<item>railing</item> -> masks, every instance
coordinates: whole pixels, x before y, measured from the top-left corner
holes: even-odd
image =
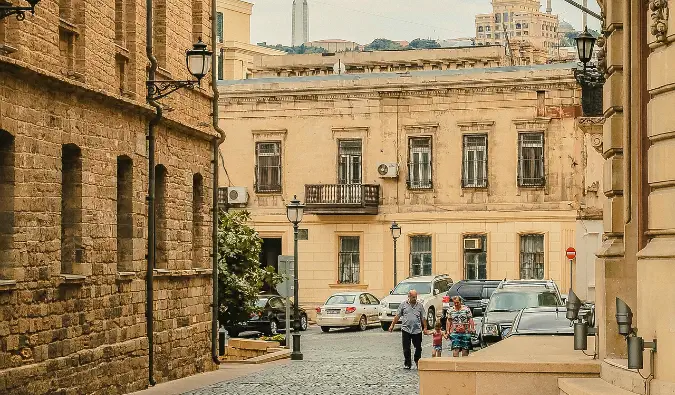
[[[379,204],[379,185],[353,184],[316,184],[312,185],[305,185],[305,202],[308,207],[315,206],[354,207],[377,207]]]

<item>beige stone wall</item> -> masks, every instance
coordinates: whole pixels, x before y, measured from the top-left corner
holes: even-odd
[[[148,175],[146,132],[153,110],[145,105],[145,1],[125,2],[124,42],[115,38],[115,2],[78,2],[79,14],[66,15],[76,26],[60,23],[57,2],[40,2],[34,15],[21,22],[9,17],[0,22],[0,43],[15,50],[0,56],[0,128],[2,136],[2,236],[0,272],[0,393],[43,395],[59,390],[80,394],[101,392],[122,394],[148,386],[148,348],[145,313],[147,231],[146,202]],[[210,248],[212,166],[210,142],[214,135],[208,128],[210,95],[205,89],[178,92],[162,102],[172,107],[157,130],[157,162],[168,169],[166,205],[166,237],[161,247],[168,251],[167,271],[155,273],[155,379],[160,382],[214,369],[210,354],[211,294],[210,261],[204,251]],[[205,42],[210,40],[209,2],[202,3],[198,13],[194,1],[168,2],[166,45],[156,53],[163,51],[165,62],[159,78],[187,79],[184,50],[192,46],[192,34],[200,30]],[[68,211],[76,201],[81,200],[81,218],[72,226],[80,228],[72,273],[62,272],[62,224],[70,212],[62,210],[62,145],[75,144],[81,151],[81,199],[69,200]],[[132,161],[129,207],[130,225],[125,236],[118,234],[118,201],[117,160],[124,155]],[[62,37],[77,29],[73,67],[69,70],[59,51],[59,25]],[[193,174],[201,173],[203,205],[193,214]],[[118,239],[128,240],[130,263],[123,267],[118,260]],[[200,215],[199,243],[193,243],[193,222]],[[193,244],[201,246],[201,259],[193,260]],[[126,58],[124,76],[116,70],[120,60]]]
[[[217,11],[223,13],[223,41],[235,41],[243,43],[250,43],[250,18],[254,4],[244,1],[236,0],[217,0]]]
[[[285,206],[294,195],[304,201],[305,184],[337,184],[337,140],[349,138],[363,140],[363,183],[380,185],[379,215],[306,215],[300,227],[308,230],[309,240],[300,242],[300,300],[309,303],[320,302],[339,288],[365,288],[382,297],[393,285],[393,244],[389,231],[391,220],[400,223],[404,234],[398,242],[398,280],[409,275],[409,236],[423,234],[432,236],[433,273],[448,273],[456,280],[464,278],[462,234],[486,234],[488,238],[488,277],[493,278],[519,278],[519,234],[538,233],[545,235],[545,277],[555,279],[562,288],[569,288],[569,264],[564,255],[565,248],[574,244],[577,210],[585,199],[583,158],[590,148],[575,121],[579,108],[579,91],[568,66],[551,66],[532,73],[529,69],[498,74],[449,74],[426,79],[418,76],[351,79],[346,77],[339,81],[299,81],[289,78],[262,83],[250,82],[221,84],[221,126],[230,132],[221,150],[229,176],[222,174],[220,186],[247,186],[250,197],[247,206],[234,206],[252,211],[254,225],[262,237],[282,237],[283,254],[291,255],[293,250],[292,230],[285,217]],[[545,130],[547,182],[544,188],[520,188],[516,185],[518,132],[525,130]],[[488,137],[488,187],[484,189],[461,188],[462,136],[471,133],[486,133]],[[406,188],[408,138],[421,135],[432,136],[433,189],[429,191],[412,191]],[[282,156],[282,193],[255,193],[255,142],[280,141]],[[338,237],[342,236],[361,236],[361,271],[359,285],[338,285]],[[377,172],[378,163],[399,163],[399,179],[380,178]]]

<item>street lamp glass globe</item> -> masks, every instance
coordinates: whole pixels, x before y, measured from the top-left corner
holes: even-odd
[[[392,237],[395,239],[397,239],[400,237],[401,233],[401,229],[399,225],[395,222],[393,222],[390,228]]]
[[[200,37],[197,43],[193,44],[193,49],[186,51],[186,57],[187,67],[189,71],[197,80],[201,80],[209,71],[211,62],[212,51],[209,51],[206,44],[202,42]]]
[[[293,199],[287,206],[287,217],[290,222],[294,224],[300,223],[302,220],[305,205],[301,204],[295,195]]]
[[[591,60],[593,52],[593,48],[596,40],[588,31],[587,26],[582,34],[581,34],[575,39],[577,46],[578,55],[581,62],[585,65]]]

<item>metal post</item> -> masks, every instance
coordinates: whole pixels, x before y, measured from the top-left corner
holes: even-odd
[[[293,350],[291,354],[291,360],[302,360],[303,356],[300,350],[300,325],[298,287],[298,222],[293,223],[294,233],[294,323],[293,344]]]
[[[394,255],[393,259],[394,263],[393,271],[394,281],[394,288],[396,287],[397,283],[397,239],[395,238],[393,239],[394,245]]]
[[[570,259],[570,289],[573,289],[573,259]]]

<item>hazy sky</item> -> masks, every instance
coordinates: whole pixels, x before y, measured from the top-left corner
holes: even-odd
[[[339,38],[366,44],[379,37],[395,40],[411,40],[418,37],[440,39],[463,37],[470,37],[474,35],[474,15],[481,13],[491,13],[490,0],[308,0],[310,17],[310,40]],[[279,44],[290,45],[291,37],[291,12],[292,0],[246,0],[254,4],[251,31],[252,44],[265,41],[269,44]],[[583,18],[581,11],[561,0],[552,0],[552,10],[579,30]],[[589,28],[599,29],[599,22],[589,15]],[[599,13],[599,7],[595,0],[588,0],[589,8]],[[544,8],[546,0],[542,0]]]

